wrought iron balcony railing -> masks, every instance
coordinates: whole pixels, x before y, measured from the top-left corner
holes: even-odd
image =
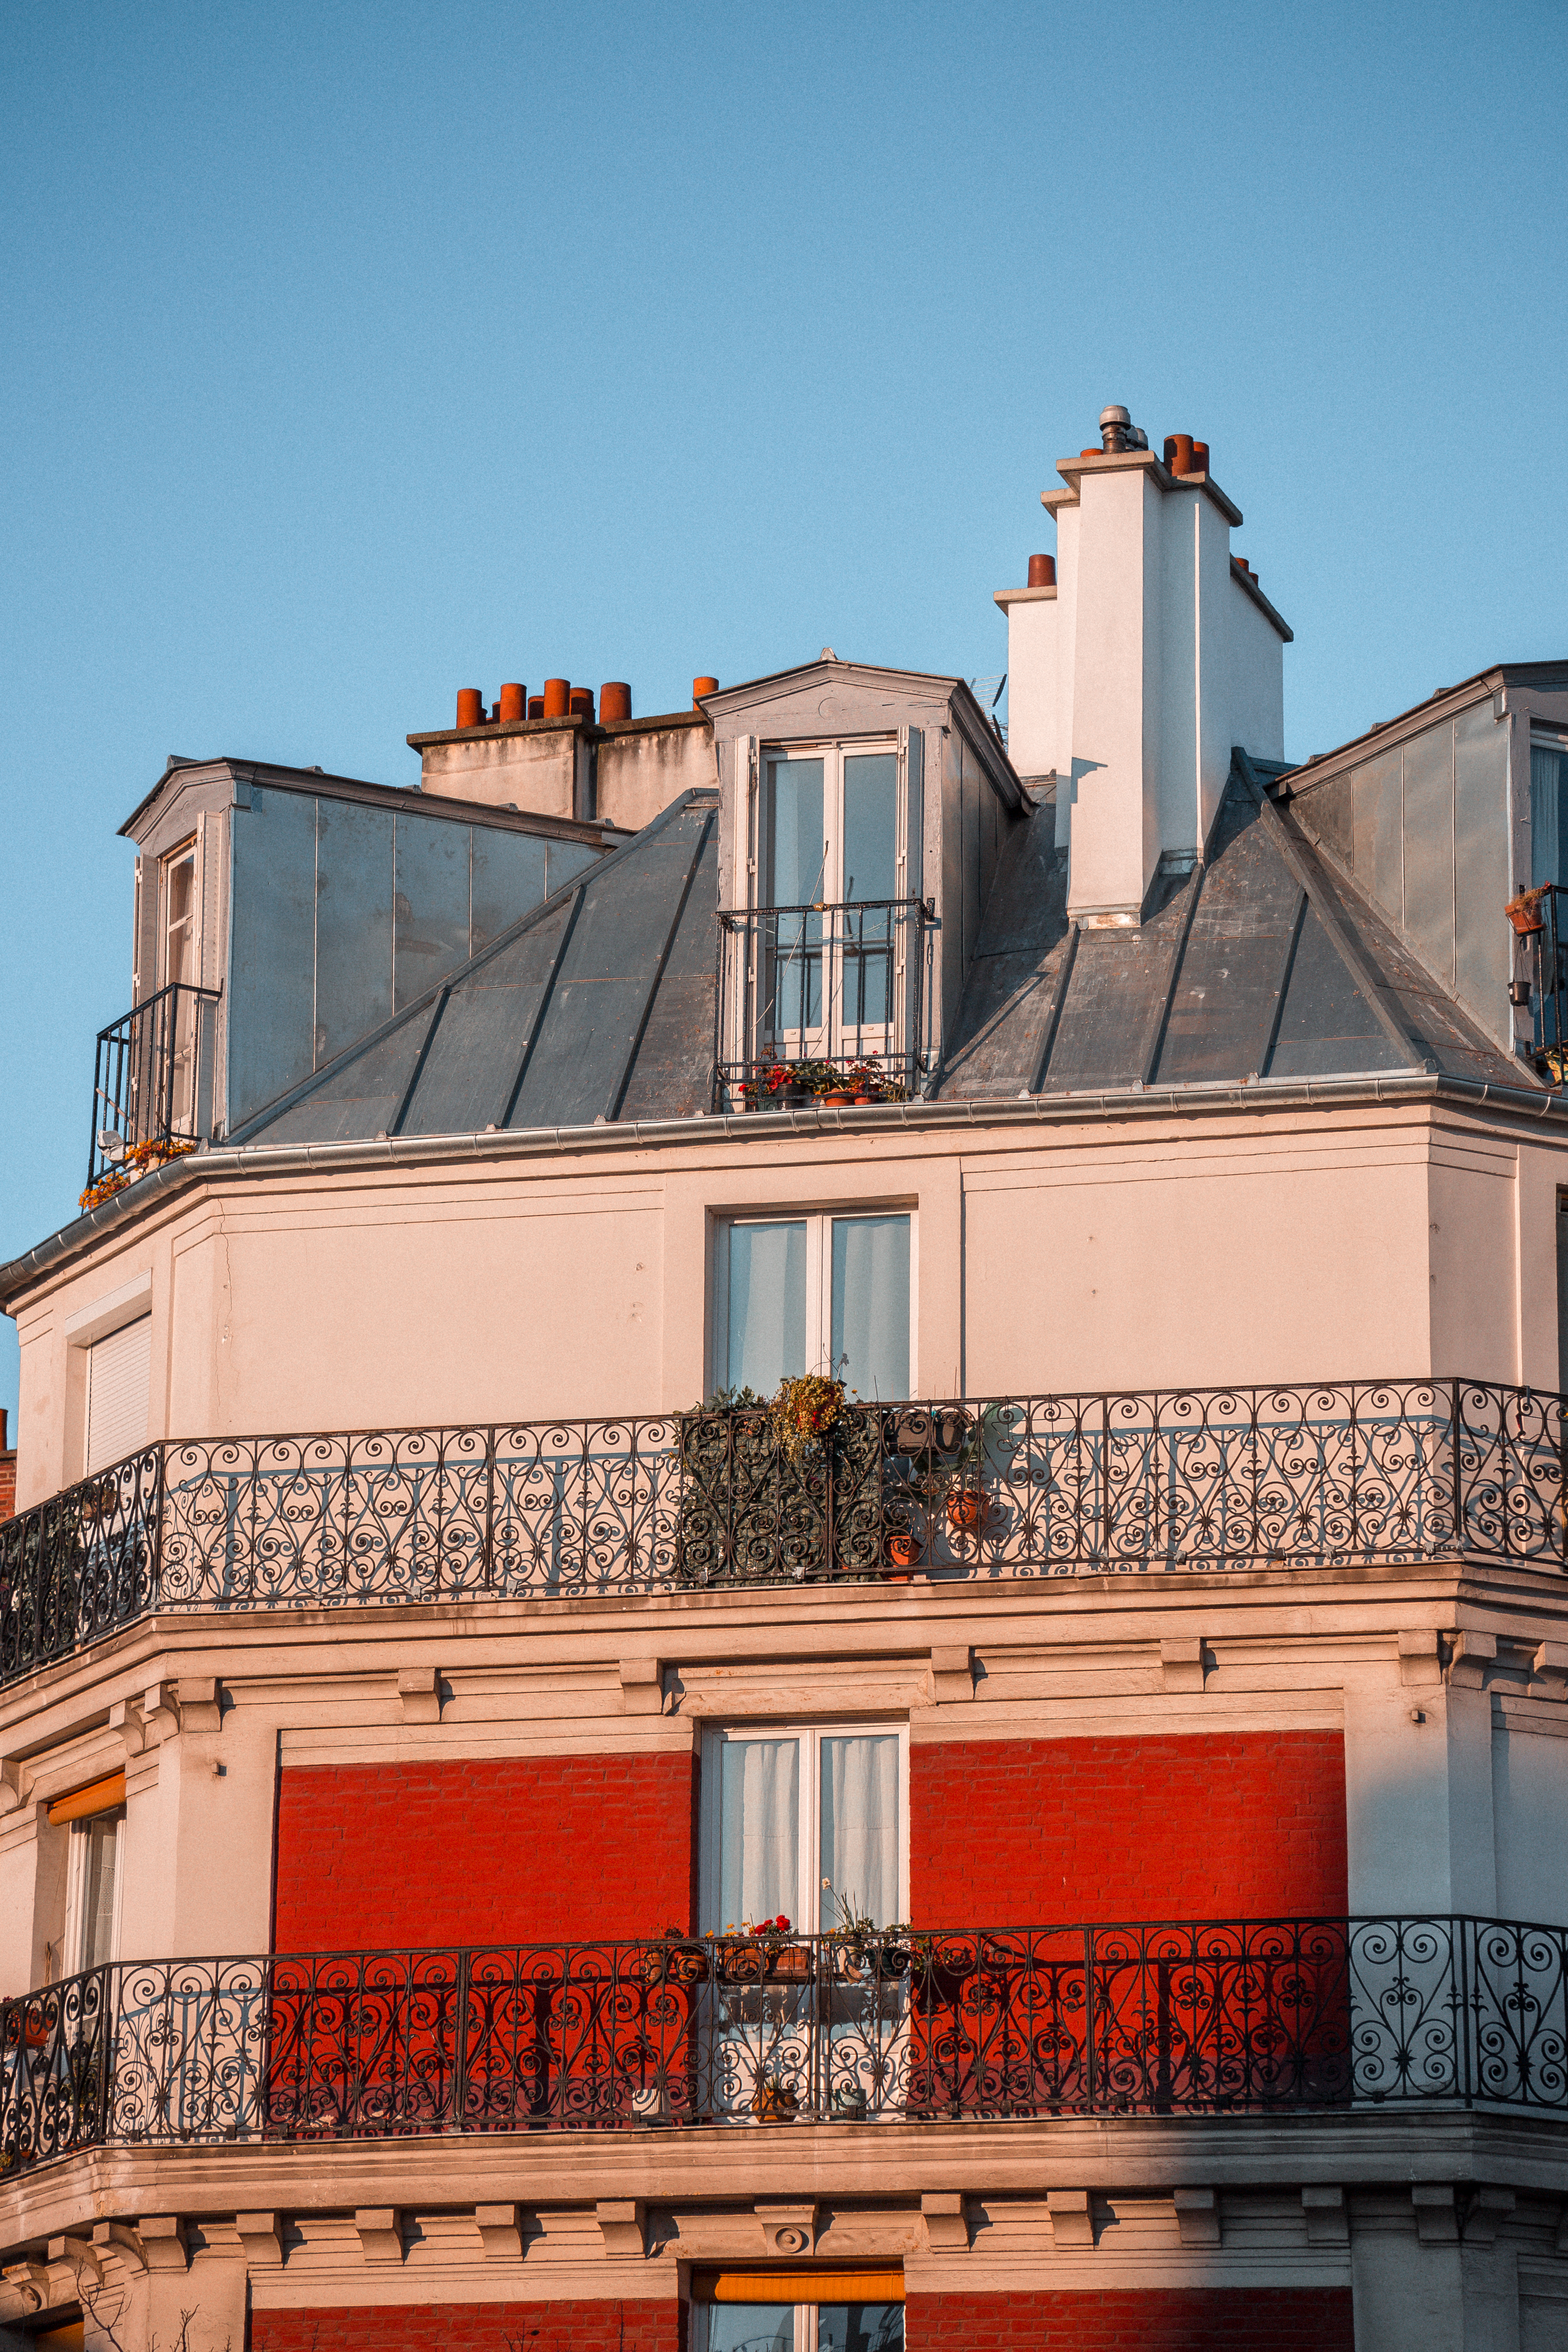
[[[720,910],[713,1108],[718,1111],[778,1108],[834,1087],[874,1100],[908,1097],[917,1090],[921,1076],[924,1001],[930,983],[927,944],[935,914],[924,900],[906,899]]]
[[[1568,1426],[1563,1396],[1473,1381],[1409,1381],[850,1407],[825,1447],[792,1464],[767,1411],[701,1409],[664,1417],[161,1443],[0,1525],[0,1685],[156,1612],[371,1606],[468,1599],[592,1596],[798,1580],[980,1580],[1086,1573],[1365,1565],[1468,1556],[1562,1570],[1568,1560]]]
[[[175,982],[143,999],[121,1018],[98,1034],[87,1187],[89,1191],[119,1176],[131,1176],[181,1145],[189,1146],[212,1135],[217,1015],[221,992]]]
[[[1083,2116],[1300,2114],[1445,2105],[1523,2109],[1568,2119],[1568,1928],[1445,1916],[874,1932],[863,1937],[679,1938],[331,1956],[151,1961],[108,1966],[0,2005],[0,2167],[10,2172],[107,2141],[157,2146],[363,2139],[439,2134],[838,2123],[914,2124]]]

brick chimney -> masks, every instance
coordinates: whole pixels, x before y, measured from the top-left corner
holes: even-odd
[[[1137,925],[1159,865],[1197,862],[1217,811],[1235,743],[1267,760],[1283,759],[1283,647],[1292,634],[1228,543],[1243,516],[1213,479],[1205,444],[1173,435],[1157,457],[1123,408],[1101,412],[1101,446],[1058,466],[1067,488],[1041,497],[1058,525],[1055,582],[1033,557],[1030,586],[996,594],[1009,619],[1009,757],[1020,776],[1056,780],[1058,843],[1069,848],[1068,914],[1086,925]]]

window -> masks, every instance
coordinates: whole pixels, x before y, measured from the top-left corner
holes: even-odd
[[[730,1729],[710,1735],[703,1758],[702,1924],[709,1931],[784,1915],[800,1933],[826,1932],[838,1924],[846,1908],[880,1927],[907,1916],[906,1818],[907,1732],[886,1727]]]
[[[818,1370],[844,1380],[852,1393],[868,1400],[902,1399],[910,1393],[910,1215],[889,1213],[732,1221],[721,1227],[716,1286],[715,1387],[773,1394],[782,1378]]]
[[[812,2273],[752,2274],[733,2271],[694,2280],[693,2352],[903,2352],[903,2280],[899,2273],[834,2275]],[[804,2299],[793,2302],[769,2301],[763,2298],[795,2292]]]
[[[163,969],[160,986],[178,982],[199,983],[196,919],[196,847],[193,841],[163,862]]]
[[[116,1956],[121,1885],[121,1852],[124,1816],[124,1775],[120,1772],[49,1805],[49,1823],[68,1829],[68,1839],[62,1974],[70,1975],[105,1964]]]
[[[1531,751],[1531,803],[1532,877],[1534,884],[1568,881],[1568,745],[1532,737]]]
[[[759,981],[763,1044],[786,1058],[880,1056],[891,1050],[897,1019],[898,933],[892,902],[900,898],[899,759],[895,747],[852,751],[832,746],[806,756],[795,751],[764,754],[759,904],[776,912],[764,929]]]
[[[137,1452],[146,1443],[148,1424],[151,1317],[145,1315],[92,1343],[88,1349],[85,1474],[89,1475]]]

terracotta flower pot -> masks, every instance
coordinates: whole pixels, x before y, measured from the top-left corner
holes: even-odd
[[[983,1529],[989,1513],[988,1498],[977,1489],[963,1488],[950,1496],[947,1506],[949,1522],[957,1532],[975,1535]]]
[[[759,2121],[765,2123],[788,2123],[794,2121],[799,2105],[798,2098],[793,2092],[781,2088],[775,2089],[758,2086],[752,2103],[752,2112]]]
[[[820,1098],[825,1104],[836,1106],[851,1106],[856,1098],[848,1089],[834,1089],[824,1093]]]
[[[908,1530],[897,1530],[889,1536],[887,1545],[889,1563],[894,1570],[907,1573],[919,1563],[923,1547],[919,1538]]]
[[[1535,936],[1546,927],[1542,908],[1547,888],[1542,887],[1521,893],[1507,905],[1506,912],[1517,934],[1521,937]]]

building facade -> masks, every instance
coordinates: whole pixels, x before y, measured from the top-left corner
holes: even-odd
[[[962,679],[819,659],[634,720],[626,689],[465,692],[456,729],[417,735],[418,793],[222,761],[173,764],[142,806],[132,1042],[99,1071],[84,1213],[0,1273],[23,1341],[16,1516],[0,1527],[0,2328],[58,2352],[377,2352],[395,2345],[858,2352],[1014,2347],[1543,2348],[1568,2341],[1568,1484],[1562,1407],[1566,1161],[1555,894],[1568,665],[1489,670],[1323,759],[1284,763],[1282,620],[1229,541],[1241,517],[1187,436],[1155,455],[1119,410],[1052,493],[1058,553],[999,598],[1010,627],[1007,740]]]

